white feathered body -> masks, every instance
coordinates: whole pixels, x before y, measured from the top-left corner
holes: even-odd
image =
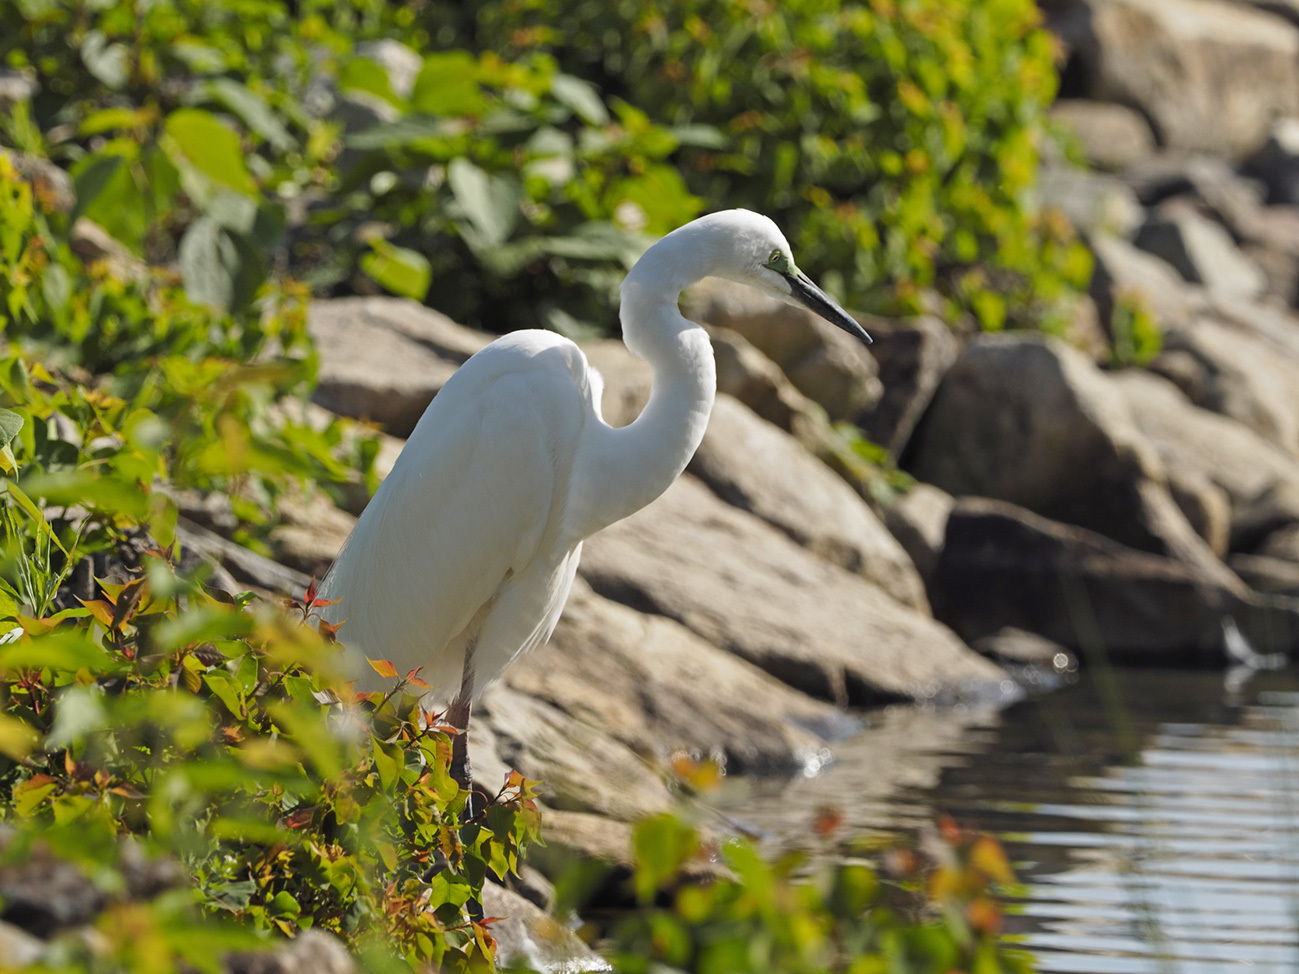
[[[444,704],[459,690],[466,643],[475,636],[475,669],[493,678],[518,655],[545,641],[554,629],[574,579],[583,537],[573,484],[584,428],[599,422],[599,380],[573,342],[545,331],[520,331],[493,342],[458,369],[426,410],[394,467],[372,499],[319,591],[322,598],[342,600],[324,611],[329,622],[345,622],[338,636],[352,652],[353,669],[363,686],[374,684],[375,675],[357,654],[391,661],[401,674],[421,665],[421,677],[435,688],[429,698]]]
[[[665,236],[645,253],[624,280],[620,313],[626,346],[650,365],[654,378],[648,405],[630,426],[614,430],[600,418],[600,380],[574,343],[545,331],[521,331],[499,338],[457,370],[426,411],[391,472],[362,515],[319,593],[342,602],[325,610],[327,621],[344,623],[339,634],[363,688],[379,683],[362,657],[390,660],[402,675],[416,666],[434,687],[430,701],[448,703],[460,690],[466,648],[472,641],[475,696],[516,658],[546,640],[555,627],[572,584],[584,538],[652,502],[679,476],[703,437],[715,395],[714,361],[707,333],[681,315],[676,304],[681,291],[704,276],[717,274],[794,301],[794,285],[836,324],[869,340],[854,321],[794,269],[787,242],[769,219],[740,209],[705,216]]]

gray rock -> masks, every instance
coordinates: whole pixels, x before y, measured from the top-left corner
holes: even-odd
[[[292,496],[280,500],[278,509],[283,521],[272,530],[269,539],[275,561],[317,579],[323,578],[356,523],[356,516],[334,506],[326,495],[317,491],[308,497]]]
[[[984,499],[959,499],[949,519],[946,541],[930,586],[936,614],[970,642],[1010,626],[1038,634],[1078,652],[1086,663],[1100,652],[1115,662],[1226,662],[1222,622],[1231,615],[1255,645],[1288,651],[1299,632],[1299,613],[1257,600],[1206,580],[1202,574],[1174,560],[1125,547],[1091,531],[1050,521],[1012,505]]]
[[[954,502],[950,494],[929,484],[917,483],[884,508],[885,524],[911,558],[922,578],[927,580],[937,562],[945,534],[947,520]]]
[[[273,949],[255,952],[243,952],[227,956],[224,965],[229,974],[356,974],[358,969],[355,960],[338,938],[324,931],[309,929],[299,933],[294,939]]]
[[[1229,566],[1255,591],[1293,598],[1299,598],[1299,563],[1263,555],[1235,554],[1228,559]]]
[[[1059,341],[1037,335],[985,335],[972,342],[946,376],[909,452],[910,468],[918,478],[956,495],[975,495],[1007,501],[1053,519],[1085,527],[1136,548],[1175,557],[1224,585],[1233,579],[1178,510],[1167,490],[1164,467],[1133,421],[1125,403],[1115,395],[1105,375],[1081,353]]]
[[[1263,556],[1293,562],[1299,564],[1299,523],[1284,526],[1270,533],[1256,549],[1254,553]]]
[[[177,524],[176,535],[181,547],[218,566],[235,584],[233,588],[227,587],[218,576],[212,580],[232,593],[251,587],[265,593],[301,597],[311,579],[309,575],[280,564],[241,545],[181,517]]]
[[[970,643],[973,649],[1003,664],[1034,665],[1062,671],[1066,671],[1077,665],[1072,655],[1066,647],[1034,633],[1008,626]]]
[[[56,857],[46,849],[37,848],[21,861],[0,866],[0,920],[45,940],[64,928],[86,924],[93,920],[108,902],[108,894],[92,882],[76,865]]]
[[[0,72],[0,105],[7,108],[17,102],[30,100],[37,94],[40,88],[34,72],[10,68],[2,68]]]
[[[631,353],[622,341],[614,338],[582,343],[581,347],[589,362],[600,374],[603,380],[601,411],[605,421],[615,427],[626,426],[638,416],[648,401],[652,383],[652,373],[648,364]]]
[[[0,922],[0,968],[15,970],[28,969],[38,964],[46,949],[45,942],[17,926],[10,923]]]
[[[1143,212],[1132,189],[1120,179],[1110,175],[1065,167],[1055,166],[1041,169],[1037,187],[1038,201],[1041,206],[1061,210],[1078,229],[1093,233],[1106,233],[1127,238],[1142,224]]]
[[[500,969],[523,968],[543,974],[576,974],[580,972],[609,971],[613,968],[563,924],[518,894],[490,881],[483,886],[482,903],[484,914],[501,918],[490,926],[490,932],[497,944],[495,966]]]
[[[843,463],[844,440],[833,428],[824,409],[797,389],[779,367],[742,336],[726,328],[708,327],[716,360],[718,393],[732,396],[750,408],[756,415],[789,433],[811,453],[829,465],[864,496],[868,496],[868,486],[860,482],[855,465]]]
[[[897,602],[871,583],[810,554],[783,534],[749,514],[727,506],[697,481],[686,475],[650,506],[587,541],[580,570],[596,592],[636,608],[675,618],[713,644],[734,652],[790,685],[820,699],[857,704],[928,697],[941,690],[998,681],[1000,674],[931,619]]]
[[[1050,108],[1049,116],[1072,132],[1076,138],[1088,162],[1097,168],[1114,171],[1120,170],[1152,154],[1155,148],[1154,135],[1147,120],[1138,112],[1126,105],[1069,99],[1061,99]]]
[[[0,147],[0,158],[6,158],[19,175],[32,184],[36,198],[51,208],[65,214],[73,209],[76,199],[71,177],[66,170],[51,162],[38,156]],[[0,71],[0,107],[5,104],[4,84],[5,72]],[[115,246],[126,251],[104,231],[96,225],[96,229]]]
[[[1241,422],[1286,451],[1299,457],[1299,356],[1288,348],[1299,335],[1299,329],[1290,335],[1269,333],[1274,326],[1285,328],[1296,319],[1286,316],[1273,323],[1263,313],[1229,320],[1224,316],[1201,316],[1168,329],[1164,335],[1162,352],[1148,367],[1176,383],[1193,403]]]
[[[1160,208],[1142,225],[1135,239],[1136,245],[1171,264],[1188,281],[1203,285],[1210,293],[1232,298],[1254,298],[1262,294],[1266,286],[1266,279],[1261,270],[1239,251],[1228,233],[1218,224],[1202,216],[1188,205],[1168,205]]]
[[[550,643],[516,663],[504,678],[507,687],[555,708],[660,765],[679,752],[721,756],[729,769],[779,773],[802,768],[807,756],[854,729],[855,722],[827,704],[806,697],[730,653],[713,646],[674,620],[644,614],[597,596],[579,579]]]
[[[1299,113],[1299,29],[1279,17],[1222,0],[1047,0],[1042,4],[1049,27],[1061,37],[1069,53],[1070,94],[1133,106],[1149,119],[1161,144],[1237,157],[1253,152],[1265,140],[1274,118]]]
[[[527,777],[542,782],[542,796],[548,807],[593,812],[628,822],[669,809],[673,799],[656,770],[602,727],[517,691],[505,684],[496,684],[483,694],[470,737],[477,749],[470,749],[476,780],[494,788],[502,767],[517,769]],[[482,753],[490,747],[501,763],[485,760]]]
[[[1114,384],[1128,404],[1139,427],[1170,471],[1178,471],[1183,478],[1210,482],[1225,493],[1230,503],[1230,548],[1235,551],[1248,550],[1281,526],[1299,521],[1299,461],[1236,420],[1192,405],[1173,385],[1160,377],[1132,370],[1115,376]]]
[[[942,376],[959,355],[959,343],[951,328],[937,318],[926,316],[909,320],[871,319],[866,325],[875,340],[872,349],[879,366],[879,376],[884,388],[883,396],[872,408],[856,417],[856,423],[870,440],[886,448],[893,457],[900,456],[932,398]]]
[[[1289,117],[1278,121],[1274,126],[1267,140],[1257,153],[1246,162],[1245,171],[1259,179],[1267,188],[1269,204],[1299,205],[1299,117]]]
[[[336,299],[312,302],[307,324],[320,356],[320,381],[313,400],[335,413],[380,423],[393,435],[408,436],[431,399],[460,364],[490,341],[492,337],[460,326],[439,313],[409,300],[381,297]]]
[[[876,402],[882,391],[873,357],[860,342],[811,313],[756,290],[731,282],[708,278],[684,295],[687,316],[706,325],[727,328],[740,334],[777,364],[801,392],[825,408],[832,419],[851,419]]]
[[[868,579],[902,603],[925,613],[928,609],[923,584],[908,555],[869,509],[861,497],[828,467],[805,450],[792,436],[764,421],[734,399],[721,395],[715,404],[706,435],[688,468],[726,502],[757,515],[815,554]]]
[[[1188,285],[1171,265],[1165,261],[1121,239],[1099,234],[1089,240],[1095,259],[1095,268],[1089,289],[1102,322],[1112,322],[1115,307],[1122,301],[1136,302],[1154,315],[1162,323],[1185,320],[1207,305],[1207,299],[1201,288]]]

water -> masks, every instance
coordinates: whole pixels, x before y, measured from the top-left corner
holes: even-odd
[[[1212,974],[1299,971],[1299,671],[1260,672],[1243,681],[1204,671],[1121,670],[1107,683],[1085,674],[1075,685],[1000,711],[926,711],[900,707],[872,716],[872,727],[836,749],[836,763],[819,777],[751,798],[735,813],[765,835],[807,835],[806,821],[827,803],[845,810],[849,831],[917,829],[939,812],[1001,837],[1024,885],[1024,897],[1013,905],[1007,930],[1038,957],[1039,971],[1066,974]]]

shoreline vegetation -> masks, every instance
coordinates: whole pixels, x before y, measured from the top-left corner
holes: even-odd
[[[493,957],[515,970],[898,971],[1029,972],[1030,960],[997,940],[1010,871],[998,844],[944,821],[914,849],[864,847],[830,807],[806,824],[805,849],[769,863],[700,810],[724,773],[789,774],[828,757],[869,706],[1007,701],[1025,693],[1020,676],[1117,661],[1257,665],[1299,642],[1299,26],[1273,10],[1221,0],[1085,0],[736,2],[408,4],[311,0],[18,0],[0,11],[0,966],[69,971],[491,970]],[[426,404],[453,370],[504,327],[549,327],[577,340],[605,378],[604,416],[626,424],[648,397],[648,373],[610,335],[621,276],[650,240],[705,210],[745,205],[777,219],[803,262],[878,338],[870,353],[773,302],[706,281],[682,300],[713,337],[721,393],[705,440],[686,475],[659,502],[589,541],[577,587],[554,638],[487,693],[471,757],[481,779],[503,786],[475,822],[457,823],[464,797],[446,775],[451,731],[418,707],[419,676],[373,661],[393,692],[356,695],[331,672],[342,629],[319,623],[314,587]],[[470,924],[462,908],[481,892],[491,923]],[[1171,88],[1144,49],[1181,72]]]

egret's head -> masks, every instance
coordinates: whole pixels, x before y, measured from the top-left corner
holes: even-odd
[[[873,341],[867,332],[841,307],[797,268],[788,242],[773,221],[766,217],[746,210],[732,210],[710,215],[702,220],[717,220],[718,228],[727,230],[726,244],[722,244],[712,273],[762,290],[796,306],[804,307],[865,343]]]

